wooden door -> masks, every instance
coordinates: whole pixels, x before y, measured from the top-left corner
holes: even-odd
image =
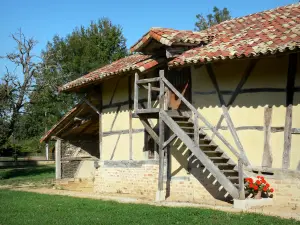
[[[168,72],[167,78],[178,91],[190,102],[192,101],[191,84],[191,72],[189,67],[185,68],[183,68],[179,70],[172,70]],[[169,93],[169,108],[175,110],[188,110],[188,109],[184,103],[171,91]]]

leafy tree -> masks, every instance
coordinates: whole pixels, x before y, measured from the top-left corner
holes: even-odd
[[[205,19],[205,17],[201,14],[198,14],[196,15],[197,21],[195,24],[195,30],[198,31],[204,30],[207,29],[212,26],[220,23],[227,20],[231,19],[230,13],[227,8],[224,8],[221,10],[215,6],[213,9],[213,14],[208,14]]]
[[[40,67],[40,63],[35,59],[36,57],[32,52],[37,42],[32,38],[26,38],[21,29],[15,34],[11,35],[12,39],[16,42],[16,48],[14,52],[8,53],[0,58],[6,59],[15,64],[16,68],[20,70],[20,79],[18,79],[14,72],[12,72],[7,69],[7,72],[1,77],[0,84],[0,122],[3,127],[1,127],[0,136],[0,147],[4,143],[8,141],[9,137],[15,132],[16,124],[18,120],[20,114],[24,108],[25,104],[28,102],[28,98],[32,90],[32,86],[35,80],[35,76]]]
[[[16,139],[21,140],[27,140],[26,146],[37,146],[36,149],[40,148],[36,137],[39,137],[54,124],[69,110],[73,107],[80,97],[72,94],[58,93],[58,87],[82,76],[89,72],[101,67],[127,55],[126,41],[122,33],[121,27],[117,25],[113,25],[110,20],[104,18],[96,22],[92,22],[86,27],[75,28],[71,34],[64,38],[57,35],[53,37],[52,41],[47,44],[46,48],[42,53],[42,65],[39,72],[36,76],[34,90],[29,96],[30,100],[24,109],[25,113],[19,119],[17,125]]]

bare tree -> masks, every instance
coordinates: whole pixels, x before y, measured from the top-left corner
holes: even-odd
[[[6,116],[6,121],[8,124],[8,132],[6,132],[6,138],[8,138],[13,134],[18,116],[28,99],[28,95],[30,94],[31,88],[34,82],[35,75],[37,74],[40,64],[37,56],[33,54],[33,50],[37,43],[37,41],[32,38],[26,38],[20,28],[17,33],[11,35],[11,38],[16,42],[16,48],[14,52],[8,53],[4,56],[0,56],[1,59],[5,59],[15,64],[16,68],[12,73],[6,67],[6,73],[2,77],[0,81],[0,87],[1,91],[0,98],[0,102],[5,104],[6,108],[1,111],[6,115],[0,115],[1,117]],[[21,72],[20,76],[16,77],[15,73],[20,70]]]

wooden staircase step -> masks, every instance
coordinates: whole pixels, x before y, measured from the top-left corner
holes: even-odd
[[[230,180],[238,180],[240,178],[237,176],[228,176],[227,178]]]
[[[220,170],[225,169],[233,169],[236,165],[231,164],[227,163],[214,163]]]
[[[221,157],[209,157],[209,159],[215,163],[221,163],[221,162],[225,163],[229,161],[229,158]]]
[[[216,156],[217,157],[222,155],[223,153],[222,152],[214,151],[202,151],[208,156],[212,156],[210,157]]]
[[[234,170],[222,170],[220,171],[226,175],[234,176],[238,176],[238,171]]]

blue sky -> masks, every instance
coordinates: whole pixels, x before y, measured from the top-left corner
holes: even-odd
[[[154,0],[150,1],[124,0],[111,0],[107,1],[103,0],[52,0],[48,1],[42,0],[3,0],[0,5],[0,56],[13,50],[15,46],[9,35],[16,32],[21,27],[26,36],[34,37],[39,42],[35,50],[35,54],[39,54],[41,50],[45,48],[46,43],[56,34],[63,37],[69,33],[77,26],[84,25],[88,25],[91,20],[97,20],[98,18],[107,17],[111,19],[113,23],[121,25],[127,41],[128,48],[152,27],[163,27],[179,29],[194,29],[195,15],[199,13],[206,15],[212,11],[213,5],[220,8],[227,7],[231,13],[232,17],[238,17],[284,5],[299,2],[296,0],[254,0],[250,1],[234,0],[220,1],[222,0],[189,0],[185,1],[173,0]],[[7,62],[0,60],[0,78]]]

